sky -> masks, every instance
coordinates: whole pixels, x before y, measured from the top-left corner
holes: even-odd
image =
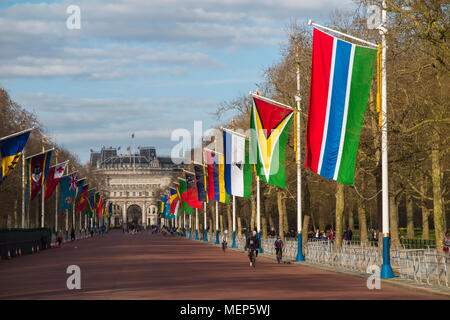
[[[134,146],[155,146],[159,155],[170,155],[172,147],[179,142],[170,140],[172,131],[181,127],[193,132],[194,120],[202,120],[203,130],[230,119],[215,119],[212,115],[220,104],[256,89],[256,84],[261,82],[263,69],[280,60],[280,44],[287,40],[286,29],[292,20],[302,23],[312,19],[318,23],[326,21],[335,8],[349,9],[351,2],[346,0],[146,0],[16,1],[0,0],[0,86],[8,91],[12,99],[28,110],[36,113],[49,138],[78,156],[82,162],[89,161],[90,149],[98,150],[102,147],[121,147],[121,151],[132,145],[131,133],[135,133]],[[71,14],[66,12],[70,4],[80,7],[80,29],[68,29],[65,22]]]

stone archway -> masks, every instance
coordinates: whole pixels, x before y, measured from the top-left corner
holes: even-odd
[[[136,225],[141,225],[143,224],[142,217],[142,210],[140,206],[136,204],[132,204],[134,205],[130,205],[127,209],[126,222],[128,225],[132,225],[133,223]]]

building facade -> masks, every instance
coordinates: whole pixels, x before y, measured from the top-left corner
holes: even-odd
[[[91,150],[90,161],[91,167],[105,176],[106,182],[106,190],[103,191],[104,196],[113,203],[113,215],[111,218],[111,226],[118,227],[133,223],[144,226],[155,225],[158,223],[158,219],[157,196],[156,191],[160,188],[165,189],[169,187],[171,181],[175,177],[182,171],[183,165],[177,165],[173,163],[170,157],[158,157],[154,147],[140,147],[138,153],[131,154],[128,150],[124,155],[116,153],[118,150],[113,148],[107,149],[103,148],[99,153]]]

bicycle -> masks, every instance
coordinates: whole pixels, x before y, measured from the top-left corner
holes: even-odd
[[[222,244],[222,248],[225,253],[227,246],[227,242],[225,241],[223,241]]]
[[[282,260],[282,250],[280,249],[278,250],[276,255],[278,264],[280,264]]]
[[[254,268],[256,267],[256,263],[255,250],[250,250],[249,255],[249,259],[250,257],[251,264]]]

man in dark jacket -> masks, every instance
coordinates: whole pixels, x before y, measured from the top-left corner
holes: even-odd
[[[257,236],[256,231],[253,231],[252,235],[247,238],[246,245],[245,249],[247,249],[250,262],[250,266],[252,266],[252,264],[251,257],[254,253],[256,258],[258,254],[259,244],[259,242]]]

